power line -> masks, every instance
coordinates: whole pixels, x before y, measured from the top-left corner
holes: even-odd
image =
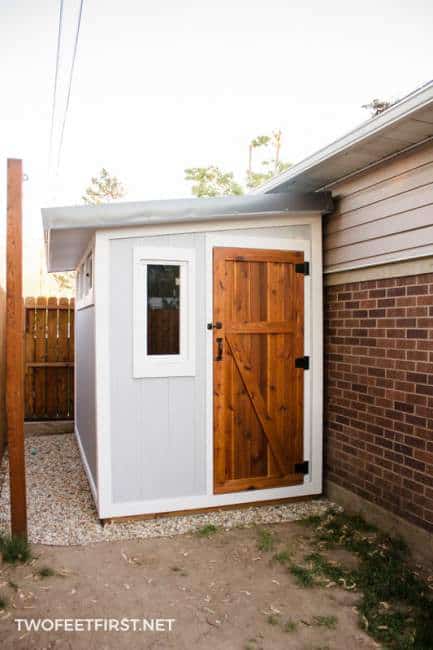
[[[69,107],[74,71],[76,57],[78,46],[82,15],[84,0],[81,0],[79,10],[77,27],[74,44],[73,54],[68,84],[68,89],[66,102],[58,148],[56,164],[56,171],[58,171],[60,163],[62,149],[66,123]]]
[[[63,8],[63,4],[64,0],[60,0],[59,19],[57,42],[55,73],[53,93],[52,107],[51,116],[50,137],[49,144],[49,165],[51,165],[52,153],[53,142],[56,101],[57,93],[58,75],[59,69],[60,51],[62,30]]]

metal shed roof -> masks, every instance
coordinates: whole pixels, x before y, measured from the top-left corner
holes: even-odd
[[[325,188],[339,180],[362,170],[395,154],[433,138],[433,81],[430,81],[405,97],[377,116],[370,119],[332,143],[303,160],[258,188],[258,192],[264,193],[281,192],[292,190],[312,191]]]
[[[87,245],[96,230],[188,222],[242,219],[261,216],[265,217],[274,214],[312,212],[323,214],[332,211],[332,201],[330,193],[308,193],[295,191],[281,194],[234,196],[196,199],[192,198],[185,199],[110,203],[105,204],[43,208],[42,215],[47,247],[47,265],[49,271],[62,271],[75,269],[85,251]]]

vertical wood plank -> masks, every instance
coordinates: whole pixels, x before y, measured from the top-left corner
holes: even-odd
[[[35,358],[35,300],[32,298],[26,298],[25,305],[25,350],[24,354],[26,364],[34,362]],[[29,418],[33,416],[34,410],[34,368],[26,365],[25,374],[25,388],[24,392],[25,406],[25,418]]]
[[[35,362],[43,364],[47,362],[47,297],[38,297],[36,301],[35,318]],[[47,373],[46,367],[41,366],[34,369],[35,411],[35,416],[41,420],[46,418]]]
[[[226,397],[225,393],[224,376],[224,368],[222,363],[215,361],[217,354],[217,345],[216,338],[223,337],[223,330],[217,330],[213,329],[213,355],[214,361],[213,366],[214,418],[214,487],[225,483],[226,466],[225,409]],[[213,310],[214,322],[221,321],[225,325],[225,305],[226,285],[224,257],[221,253],[221,249],[214,249],[213,256],[213,266],[214,270],[213,285],[213,295],[214,305]]]
[[[58,309],[57,308],[57,298],[53,297],[49,297],[47,303],[48,308],[47,313],[47,346],[46,361],[50,363],[58,361],[57,352]],[[58,398],[57,394],[58,378],[59,369],[49,366],[46,370],[46,402],[45,417],[49,419],[55,419],[58,414]]]
[[[68,360],[70,363],[74,363],[74,356],[75,318],[75,310],[74,299],[72,298],[69,302],[69,313],[68,311],[69,329]],[[67,417],[71,420],[74,416],[74,366],[68,368],[68,400]]]
[[[67,298],[59,298],[59,307],[57,349],[57,361],[68,361],[69,357],[69,319],[68,314],[69,302]],[[58,398],[58,417],[62,419],[67,417],[68,411],[68,367],[58,368],[57,382]]]
[[[266,318],[267,287],[266,262],[249,262],[249,280],[250,284],[249,295],[249,317],[252,322],[263,322]],[[267,441],[256,415],[251,411],[250,424],[251,436],[250,476],[263,476],[267,474]],[[266,395],[265,373],[266,367],[266,349],[264,345],[266,339],[266,335],[249,335],[250,345],[249,355],[251,366],[255,369],[261,394],[264,400]]]
[[[6,328],[6,401],[9,456],[9,467],[11,518],[11,530],[14,535],[27,536],[27,515],[24,440],[24,356],[23,349],[24,327],[24,308],[22,290],[22,160],[10,159],[7,162],[7,301]]]

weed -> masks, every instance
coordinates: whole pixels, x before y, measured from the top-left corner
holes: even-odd
[[[172,566],[171,569],[171,571],[176,572],[181,572],[182,569],[178,566]]]
[[[319,626],[321,627],[325,627],[331,630],[333,630],[336,628],[338,620],[337,617],[330,615],[332,616],[317,616],[313,617],[313,625]]]
[[[6,598],[0,595],[0,610],[4,610],[7,608],[8,604],[8,602]]]
[[[310,526],[317,526],[321,523],[322,519],[323,518],[319,515],[310,515],[298,521],[301,525]]]
[[[310,563],[315,574],[324,576],[336,582],[349,577],[348,572],[339,565],[330,562],[319,553],[313,553],[304,557],[304,560]]]
[[[44,578],[56,576],[56,572],[50,567],[47,566],[40,568],[37,573],[40,578]]]
[[[259,550],[268,552],[272,550],[275,542],[274,537],[272,532],[267,529],[259,528],[258,533],[258,548]]]
[[[0,552],[2,555],[4,562],[14,564],[17,562],[27,562],[31,557],[31,552],[30,547],[27,541],[24,537],[4,534],[0,534]]]
[[[209,537],[217,532],[218,530],[217,526],[213,524],[207,524],[197,529],[197,535],[200,537]]]
[[[290,633],[295,632],[297,628],[297,623],[291,620],[289,620],[284,624],[283,628],[285,632]]]
[[[296,581],[300,586],[305,587],[312,587],[314,584],[314,572],[300,565],[292,564],[289,568],[290,573],[295,577]]]
[[[291,556],[290,552],[286,549],[275,554],[273,558],[276,561],[282,564],[285,564],[291,561]]]
[[[12,580],[9,580],[8,583],[9,587],[15,591],[18,591],[19,587],[19,585]]]
[[[269,614],[267,618],[267,620],[268,624],[273,625],[273,626],[278,625],[280,621],[279,616],[278,616],[274,614]]]

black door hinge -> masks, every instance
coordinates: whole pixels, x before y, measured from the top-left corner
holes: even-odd
[[[302,262],[304,263],[299,263],[295,264],[295,270],[297,273],[301,273],[306,276],[310,276],[310,266],[309,262]]]
[[[295,366],[296,368],[300,368],[305,370],[309,370],[309,356],[303,356],[305,357],[296,358],[295,361]]]
[[[309,472],[309,461],[303,461],[303,462],[295,464],[294,469],[295,473],[300,474],[307,475]]]

